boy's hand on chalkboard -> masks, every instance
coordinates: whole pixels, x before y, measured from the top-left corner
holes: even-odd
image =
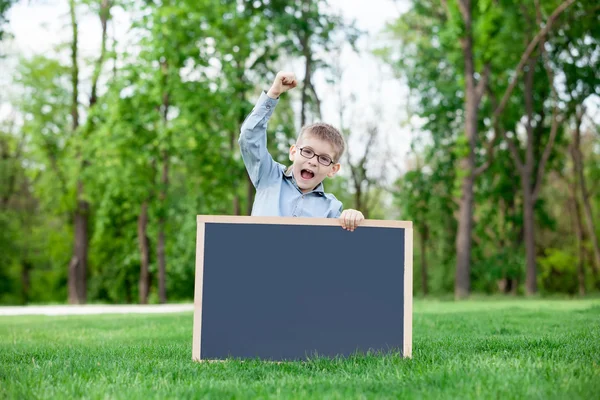
[[[270,98],[277,98],[283,93],[287,91],[296,87],[298,82],[297,81],[294,72],[282,72],[277,73],[276,77],[272,85],[267,94]]]
[[[342,227],[347,230],[352,231],[364,220],[364,216],[360,211],[352,209],[348,209],[343,211],[339,218],[341,223]]]

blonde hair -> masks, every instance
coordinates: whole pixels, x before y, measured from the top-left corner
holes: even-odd
[[[345,150],[345,142],[341,133],[334,127],[329,124],[321,122],[303,126],[298,137],[299,142],[304,135],[307,134],[317,139],[325,141],[329,143],[333,146],[335,152],[334,161],[338,162],[341,158]]]

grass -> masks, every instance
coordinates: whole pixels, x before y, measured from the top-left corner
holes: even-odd
[[[191,361],[192,314],[72,316],[66,317],[0,317],[0,398],[32,399],[37,398],[178,398],[282,398],[299,399],[408,398],[597,399],[600,392],[600,300],[521,300],[453,302],[416,301],[413,322],[413,360],[404,360],[393,355],[352,357],[347,359],[324,359],[277,364],[254,360],[243,362],[234,360],[218,363],[195,363]]]

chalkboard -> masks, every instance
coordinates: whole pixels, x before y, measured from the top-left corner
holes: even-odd
[[[337,219],[261,217],[198,216],[192,358],[196,361],[255,358],[278,361],[304,359],[317,356],[332,357],[372,352],[391,352],[411,358],[412,348],[412,223],[408,221],[389,221],[367,220],[353,232],[343,230]]]

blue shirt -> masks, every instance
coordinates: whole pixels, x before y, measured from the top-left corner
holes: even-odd
[[[263,91],[255,106],[242,125],[239,140],[241,154],[250,178],[256,190],[252,213],[253,216],[272,216],[338,218],[341,214],[343,208],[342,203],[331,194],[325,193],[322,182],[311,192],[304,193],[299,189],[291,171],[281,164],[273,160],[267,149],[267,124],[278,102],[278,99],[271,99]]]

